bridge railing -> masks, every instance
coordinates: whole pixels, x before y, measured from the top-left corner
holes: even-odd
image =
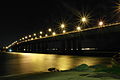
[[[46,36],[48,37],[45,36],[41,38],[31,39],[33,40],[29,39],[21,41],[16,41],[5,48],[10,48],[12,46],[20,44],[26,42],[37,40],[41,39],[54,37],[59,36],[65,35],[73,33],[86,31],[91,30],[102,28],[108,27],[112,27],[113,26],[114,27],[116,25],[120,25],[120,22],[115,23],[109,24],[108,24],[100,26],[88,28],[82,29],[80,31],[74,30],[72,31],[59,34],[52,35]]]

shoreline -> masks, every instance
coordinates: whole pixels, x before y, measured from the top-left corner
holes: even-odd
[[[40,53],[45,54],[50,54],[63,55],[68,55],[79,56],[83,56],[96,57],[112,57],[120,52],[110,51],[91,51],[93,50],[89,51],[76,51],[72,50],[74,51],[47,51],[43,52],[45,51],[41,52],[17,52],[20,53],[31,53],[35,54],[33,53],[38,54],[42,54]],[[8,52],[3,52],[6,53],[10,53]]]
[[[69,70],[66,70],[58,72],[39,72],[23,74],[19,74],[8,76],[0,76],[0,80],[120,80],[120,72],[119,68],[113,67],[107,67],[103,65],[97,64],[99,65],[92,66],[88,66],[85,64],[83,64],[81,65]]]
[[[12,76],[4,77],[0,77],[0,80],[103,80],[101,79],[108,80],[120,80],[120,79],[119,75],[111,74],[112,73],[100,72],[81,72],[73,71],[71,72],[49,72],[37,73],[23,74],[25,75],[21,74],[23,75]]]

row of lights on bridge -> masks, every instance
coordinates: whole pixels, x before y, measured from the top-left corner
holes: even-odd
[[[21,38],[21,39],[18,40],[20,41],[16,41],[11,44],[5,48],[7,49],[12,46],[16,44],[18,44],[24,42],[30,41],[38,39],[44,38],[52,36],[56,36],[56,32],[52,32],[52,29],[50,28],[49,27],[48,32],[52,33],[50,34],[52,35],[48,36],[48,34],[44,34],[46,35],[44,37],[42,36],[43,32],[41,30],[39,34],[40,34],[39,38],[38,38],[36,33],[32,34],[34,35],[29,35]],[[63,34],[67,33],[65,29],[66,26],[63,22],[60,26],[61,30],[62,28],[62,32]],[[88,21],[86,17],[82,17],[81,20],[81,22],[85,24],[85,23],[89,22]],[[104,25],[104,22],[103,21],[99,21],[98,25],[100,26],[100,27]],[[82,30],[80,26],[77,26],[76,28],[76,32],[77,30],[78,32]]]
[[[67,26],[65,24],[61,24],[60,26],[63,31],[62,32],[62,33],[66,33],[65,27]],[[20,41],[30,38],[32,39],[30,40],[34,40],[34,38],[31,38],[33,36],[31,35],[27,36],[26,36],[21,39],[20,40]],[[80,20],[84,23],[88,22],[87,21],[87,19],[88,18],[84,17]],[[54,37],[56,34],[56,32],[52,32],[52,29],[50,28],[49,27],[48,32],[51,32]],[[77,26],[76,29],[77,31],[81,31],[82,30],[80,26]],[[103,26],[104,23],[102,22],[104,21],[100,21],[98,25],[101,26]],[[34,32],[33,37],[35,37],[36,40],[38,38],[36,36],[38,35],[35,33]],[[44,33],[41,31],[40,30],[40,34],[39,38],[43,38],[42,37],[41,35]],[[48,37],[48,34],[45,34],[45,37]]]
[[[26,36],[22,38],[18,41],[13,42],[13,43],[6,47],[7,48],[11,47],[13,45],[18,44],[22,42],[25,42],[27,40],[25,39],[31,38],[30,40],[38,39],[36,33],[34,33],[33,36],[36,38],[32,38],[32,36],[32,35],[27,36]],[[82,17],[80,21],[81,21],[81,22],[86,24],[88,21],[88,17],[90,16],[85,15],[87,16],[82,15],[85,17]],[[64,28],[66,27],[65,24],[61,24],[61,26],[59,26],[63,29],[62,33],[63,31],[63,34],[67,32],[66,31]],[[117,9],[116,10],[119,14],[120,12],[120,3],[117,3],[117,7],[116,5]],[[40,31],[40,35],[39,38],[43,38],[48,37],[48,34],[45,34],[45,37],[41,36],[43,33],[44,32]],[[100,20],[98,24],[101,28],[104,24],[104,23],[101,19],[101,22]],[[56,34],[54,31],[53,33],[51,28],[49,28],[48,31],[52,33],[52,36],[55,36]],[[79,25],[76,29],[76,31],[81,31],[82,30],[80,26]],[[29,40],[28,39],[28,41],[29,41]]]

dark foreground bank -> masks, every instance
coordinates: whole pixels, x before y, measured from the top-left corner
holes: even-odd
[[[88,66],[85,64],[83,64],[70,70],[63,71],[59,72],[50,72],[38,73],[34,73],[26,74],[18,75],[4,76],[0,77],[0,80],[120,80],[120,72],[119,68],[115,67],[107,67],[103,65]]]

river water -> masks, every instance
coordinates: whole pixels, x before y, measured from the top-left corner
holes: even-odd
[[[98,64],[111,65],[111,58],[109,57],[91,57],[79,56],[65,55],[49,54],[44,54],[28,53],[21,53],[11,52],[13,53],[8,53],[0,54],[0,76],[7,75],[21,74],[25,73],[42,72],[47,72],[48,70],[48,68],[54,67],[59,69],[60,70],[67,70],[75,67],[81,64],[86,64],[90,66]]]

